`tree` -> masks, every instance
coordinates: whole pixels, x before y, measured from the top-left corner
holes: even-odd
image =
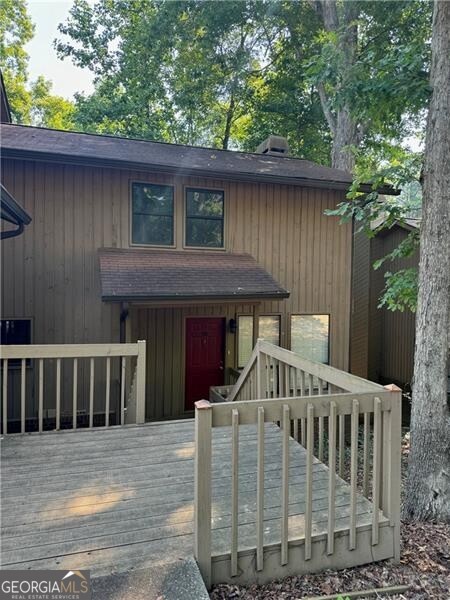
[[[423,218],[421,227],[418,306],[416,324],[416,342],[411,423],[411,447],[409,461],[407,493],[404,508],[405,517],[411,519],[441,519],[450,521],[450,413],[447,392],[447,374],[450,339],[450,93],[450,3],[442,0],[435,0],[433,20],[431,82],[432,94],[428,117],[423,176]]]
[[[352,172],[359,157],[375,146],[377,153],[385,142],[404,137],[411,122],[425,108],[427,100],[427,76],[429,23],[430,15],[428,3],[414,0],[391,2],[363,2],[356,0],[308,0],[321,20],[323,28],[320,38],[320,52],[309,61],[309,74],[319,93],[322,108],[332,136],[332,166]]]
[[[89,68],[95,75],[96,92],[89,97],[78,97],[78,120],[86,129],[193,144],[208,144],[227,149],[242,120],[246,119],[248,105],[262,72],[261,65],[274,38],[277,23],[270,9],[276,2],[254,0],[219,2],[206,1],[152,2],[112,2],[100,0],[93,6],[84,0],[76,0],[70,12],[69,20],[58,28],[65,37],[55,43],[60,57],[70,57],[79,66]]]
[[[32,38],[34,33],[34,27],[26,9],[26,4],[24,0],[1,0],[0,5],[0,65],[4,78],[13,120],[18,123],[53,127],[59,129],[67,129],[72,127],[73,103],[63,98],[51,94],[52,83],[41,76],[34,82],[30,84],[27,70],[29,58],[24,47]]]

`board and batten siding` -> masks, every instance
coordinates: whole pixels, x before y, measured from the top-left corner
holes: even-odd
[[[287,185],[231,181],[192,177],[181,178],[157,172],[69,165],[6,159],[3,163],[2,179],[5,186],[33,219],[22,235],[2,242],[2,318],[33,318],[33,343],[94,343],[119,341],[119,305],[101,302],[97,249],[101,247],[130,247],[130,181],[174,184],[176,210],[175,235],[177,250],[184,248],[184,191],[186,186],[223,189],[225,194],[225,251],[249,253],[291,293],[287,300],[262,302],[257,309],[260,314],[281,314],[281,345],[290,348],[289,323],[291,314],[330,314],[330,363],[346,371],[349,366],[349,352],[352,225],[339,225],[337,218],[324,216],[325,209],[335,207],[345,196],[344,192]],[[234,319],[237,314],[253,314],[254,305],[227,305],[171,307],[132,307],[130,311],[130,328],[133,339],[148,339],[147,418],[159,418],[182,415],[184,411],[184,320],[186,316],[216,315]],[[236,335],[227,333],[226,366],[235,366]]]
[[[403,268],[418,267],[418,254],[411,257],[388,261],[378,270],[373,270],[373,263],[393,251],[408,236],[408,231],[396,224],[391,230],[384,232],[369,240],[364,233],[358,233],[354,238],[354,247],[352,297],[351,348],[350,369],[352,373],[381,383],[393,383],[410,389],[413,373],[415,334],[415,315],[408,311],[390,311],[385,308],[378,308],[385,281],[386,271],[395,272]]]

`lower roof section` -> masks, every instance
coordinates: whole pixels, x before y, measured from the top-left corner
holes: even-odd
[[[99,252],[102,299],[106,301],[177,301],[234,300],[238,302],[242,300],[281,299],[289,297],[289,293],[249,254],[236,254],[227,252],[158,250],[136,249],[101,248]]]

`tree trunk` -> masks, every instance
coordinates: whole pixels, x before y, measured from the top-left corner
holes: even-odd
[[[450,319],[450,42],[450,1],[435,0],[433,20],[431,82],[432,96],[428,115],[423,178],[423,219],[421,227],[418,305],[416,321],[416,342],[411,422],[411,446],[409,462],[407,493],[404,508],[404,517],[410,519],[437,519],[450,521],[450,413],[447,395],[447,378]]]
[[[338,47],[341,57],[341,72],[339,76],[341,89],[346,86],[356,57],[358,41],[358,34],[356,22],[359,12],[358,4],[352,0],[344,0],[342,10],[338,12],[338,5],[337,0],[316,0],[313,6],[322,19],[326,31],[338,35]],[[360,141],[357,123],[351,113],[350,106],[344,104],[338,108],[333,115],[330,109],[323,84],[319,90],[319,94],[323,111],[328,123],[332,136],[332,144],[331,161],[333,167],[350,172],[354,170],[355,162],[352,146],[357,146]]]
[[[222,149],[226,150],[228,147],[230,138],[232,121],[233,119],[235,107],[235,99],[234,92],[232,92],[229,104],[227,111],[226,118],[224,134],[222,141]]]

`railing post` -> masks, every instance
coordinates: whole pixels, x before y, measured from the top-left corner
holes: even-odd
[[[146,340],[139,340],[137,343],[138,351],[137,355],[136,374],[136,423],[139,424],[145,423],[146,393],[145,395],[146,385]]]
[[[391,392],[390,397],[391,410],[383,412],[383,448],[382,471],[382,502],[381,506],[384,514],[390,519],[390,524],[394,529],[394,560],[399,563],[400,557],[400,513],[401,507],[400,492],[401,470],[401,410],[402,392],[400,388],[393,384],[385,386],[386,391]]]
[[[195,402],[195,453],[194,486],[194,555],[207,588],[211,588],[211,463],[212,441],[212,406],[208,401],[203,400]]]

